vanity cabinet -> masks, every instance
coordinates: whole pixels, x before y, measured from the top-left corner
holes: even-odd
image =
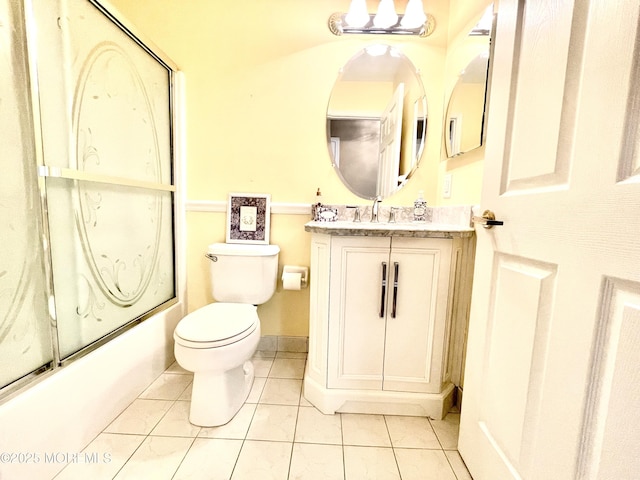
[[[397,236],[346,236],[314,233],[312,237],[310,293],[310,329],[308,362],[304,380],[305,397],[324,413],[342,412],[417,415],[441,418],[449,409],[453,401],[454,386],[451,382],[450,342],[454,317],[457,311],[456,284],[461,280],[466,238],[417,238]]]
[[[335,237],[332,241],[329,280],[330,290],[328,350],[329,348],[327,387],[437,393],[441,390],[447,296],[451,255],[451,240],[441,239],[420,240],[398,237]]]

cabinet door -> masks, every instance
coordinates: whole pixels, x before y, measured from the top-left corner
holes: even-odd
[[[395,237],[392,241],[390,264],[391,271],[385,346],[383,390],[414,392],[437,393],[441,390],[445,332],[448,315],[449,272],[450,268],[452,239],[412,239]]]
[[[388,288],[390,237],[333,237],[332,242],[331,267],[329,345],[327,388],[375,389],[381,391],[384,351],[386,304],[383,297],[383,271],[386,267]]]

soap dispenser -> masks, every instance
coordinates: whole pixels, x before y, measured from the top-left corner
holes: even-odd
[[[316,194],[315,200],[313,204],[311,210],[312,220],[317,221],[318,219],[318,212],[320,206],[321,208],[322,204],[322,194],[320,188],[318,188]]]
[[[414,202],[414,208],[413,217],[414,221],[418,222],[422,222],[426,221],[426,217],[427,203],[423,196],[423,192],[421,189],[418,193],[418,198]]]

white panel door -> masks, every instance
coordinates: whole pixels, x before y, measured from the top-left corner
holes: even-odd
[[[459,448],[474,480],[637,479],[640,471],[640,391],[637,386],[640,374],[640,3],[636,0],[524,1],[500,0],[491,92],[482,207],[492,210],[505,225],[488,230],[477,227],[477,248]]]

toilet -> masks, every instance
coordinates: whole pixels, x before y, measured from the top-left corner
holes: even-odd
[[[174,352],[177,363],[183,368],[194,373],[189,419],[192,424],[205,427],[222,425],[230,421],[243,405],[253,384],[254,370],[250,360],[256,349],[261,336],[260,321],[257,314],[257,305],[267,302],[275,292],[277,279],[279,246],[273,245],[233,244],[217,243],[209,246],[206,256],[210,259],[210,275],[212,296],[217,301],[190,313],[179,322],[174,331]]]

